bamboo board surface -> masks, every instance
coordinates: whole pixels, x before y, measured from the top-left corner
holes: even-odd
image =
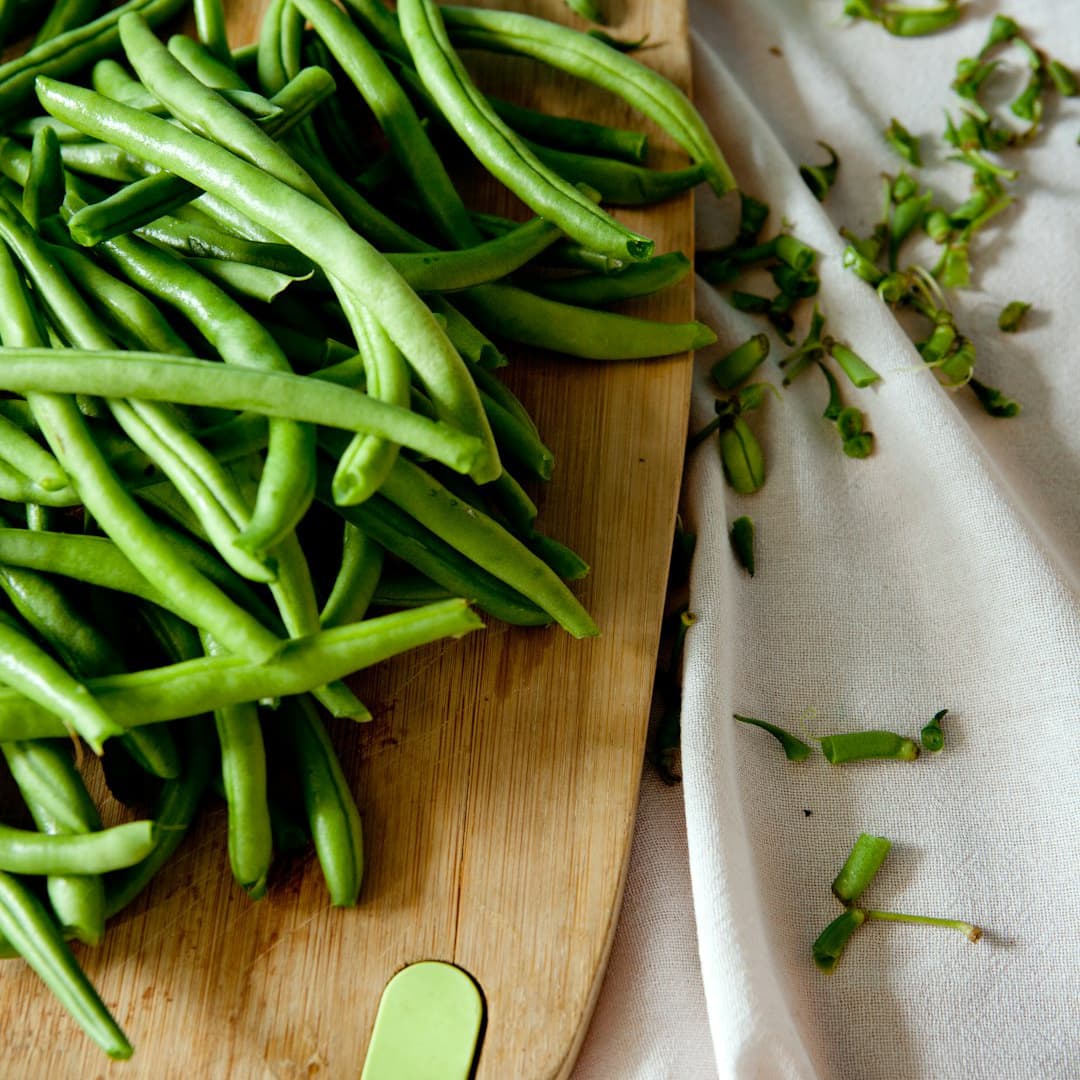
[[[330,909],[313,854],[293,860],[275,872],[267,899],[252,904],[231,881],[224,844],[224,810],[211,808],[148,892],[110,925],[103,947],[78,950],[79,958],[136,1048],[132,1062],[111,1064],[82,1035],[31,973],[15,961],[0,968],[0,1009],[5,1017],[4,1077],[245,1078],[358,1077],[382,987],[400,967],[423,958],[453,961],[475,976],[485,995],[488,1016],[477,1076],[482,1080],[537,1080],[568,1075],[597,994],[618,913],[634,815],[682,461],[690,381],[689,357],[617,365],[588,363],[512,350],[509,380],[529,408],[557,459],[554,479],[538,497],[541,528],[581,552],[594,569],[577,591],[603,630],[600,639],[577,642],[558,630],[516,630],[493,622],[483,633],[414,653],[357,680],[358,692],[376,715],[372,725],[331,727],[364,818],[367,865],[359,906],[352,910]],[[626,127],[642,124],[621,101],[532,65],[500,59],[482,62],[490,87],[515,100]],[[648,31],[661,45],[640,55],[685,87],[690,76],[684,0],[606,0],[615,32],[632,38]],[[692,249],[692,203],[689,195],[622,218],[656,240],[656,252]],[[692,316],[692,284],[688,282],[633,307],[633,313],[679,320]],[[253,40],[263,1],[243,0],[228,5],[232,44]],[[559,2],[528,0],[528,10],[583,26]],[[650,164],[672,168],[684,161],[657,139]]]

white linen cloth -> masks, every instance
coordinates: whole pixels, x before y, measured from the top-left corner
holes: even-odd
[[[694,625],[686,644],[681,790],[665,788],[646,766],[625,901],[606,981],[574,1080],[798,1078],[1020,1080],[1080,1077],[1080,884],[1077,879],[1080,742],[1080,207],[1080,100],[1052,99],[1041,136],[1005,158],[1021,170],[1016,204],[972,243],[973,288],[950,293],[959,326],[977,342],[979,376],[1022,401],[1015,420],[987,417],[969,392],[947,393],[921,365],[909,337],[870,288],[840,266],[841,223],[865,236],[880,215],[879,174],[903,166],[881,137],[893,115],[921,139],[928,168],[915,173],[955,206],[966,197],[970,172],[945,160],[943,109],[961,104],[949,88],[957,58],[976,54],[996,11],[1012,14],[1047,53],[1080,70],[1080,9],[1073,0],[972,3],[957,27],[933,37],[899,40],[870,23],[847,25],[840,0],[695,0],[692,9],[695,96],[745,189],[771,203],[770,236],[784,216],[820,254],[821,304],[832,332],[885,375],[877,389],[843,394],[866,411],[877,447],[869,460],[848,460],[822,411],[827,393],[819,373],[810,371],[751,420],[764,445],[770,477],[761,493],[743,499],[726,487],[713,441],[694,451],[687,470],[683,513],[699,540],[690,588]],[[862,830],[891,838],[893,851],[863,899],[868,906],[973,920],[988,931],[975,946],[953,931],[874,922],[858,931],[831,977],[814,969],[809,946],[839,910],[829,885]],[[768,735],[732,722],[734,710],[771,720],[805,736],[876,727],[912,734],[946,705],[944,752],[914,761],[829,766],[821,755],[790,764]],[[699,280],[698,312],[721,336],[698,360],[690,429],[712,417],[707,366],[762,326]],[[821,206],[799,179],[798,164],[825,160],[816,139],[832,144],[842,159],[837,186]],[[752,580],[735,565],[727,538],[731,520],[746,512],[757,525],[757,575]],[[997,313],[1013,298],[1033,303],[1027,326],[1014,336],[996,329]],[[699,242],[723,240],[715,198],[699,197]],[[1016,53],[1007,54],[1015,93],[1025,77]],[[772,357],[758,371],[780,384]]]

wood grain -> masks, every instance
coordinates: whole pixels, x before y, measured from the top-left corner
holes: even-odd
[[[358,690],[377,715],[373,725],[332,728],[364,817],[368,866],[360,905],[352,910],[330,910],[314,857],[301,858],[275,874],[268,898],[254,905],[231,883],[225,850],[223,810],[211,810],[150,890],[112,925],[102,948],[78,955],[137,1049],[131,1063],[105,1062],[30,973],[14,962],[2,967],[0,1006],[5,1016],[4,1077],[170,1077],[357,1077],[381,989],[399,967],[422,958],[454,961],[474,975],[484,992],[488,1009],[479,1080],[527,1080],[568,1076],[595,1000],[617,917],[634,815],[684,444],[690,373],[689,357],[625,364],[587,363],[515,350],[509,376],[557,456],[556,477],[538,496],[541,528],[582,552],[594,569],[579,591],[604,633],[584,643],[555,630],[513,630],[496,623],[459,643],[425,649],[358,679]],[[621,101],[530,64],[501,61],[480,63],[485,78],[508,98],[626,126],[642,124]],[[661,45],[641,57],[686,86],[689,67],[684,0],[607,0],[616,32],[635,37],[648,31]],[[692,249],[692,202],[686,197],[623,218],[656,240],[657,252]],[[626,310],[673,320],[692,316],[690,283]],[[262,0],[245,0],[228,8],[233,44],[253,38]],[[659,138],[651,161],[665,168],[683,160]],[[563,6],[536,0],[528,10],[575,22]]]

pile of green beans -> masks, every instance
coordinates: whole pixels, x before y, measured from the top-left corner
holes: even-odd
[[[523,627],[558,625],[577,638],[600,631],[569,585],[589,571],[583,558],[539,530],[530,486],[551,479],[554,459],[528,412],[497,375],[512,342],[592,360],[641,360],[699,348],[715,339],[704,325],[640,319],[604,308],[672,286],[689,271],[689,260],[624,227],[605,207],[657,203],[706,180],[719,193],[734,185],[716,143],[684,95],[656,74],[596,39],[527,16],[480,18],[424,0],[401,0],[396,15],[377,1],[271,0],[256,49],[229,51],[221,0],[195,0],[196,38],[160,40],[152,28],[180,12],[182,0],[133,0],[102,14],[95,0],[61,0],[34,13],[7,4],[0,32],[35,34],[26,55],[0,66],[0,618],[0,749],[26,814],[0,824],[0,955],[24,958],[106,1054],[126,1058],[133,1049],[80,969],[69,944],[98,945],[109,920],[144,890],[182,840],[207,792],[226,800],[228,858],[236,883],[255,901],[273,887],[273,856],[311,838],[333,905],[355,905],[363,877],[363,826],[324,719],[370,721],[371,713],[343,678],[401,653],[481,628],[481,613]],[[646,134],[543,113],[487,97],[473,81],[454,43],[527,54],[622,94],[691,155],[689,166],[664,173],[646,165]],[[458,192],[462,146],[536,215],[520,223],[478,213]],[[105,829],[82,776],[80,740],[103,759],[106,781],[120,802],[133,790],[154,812]],[[371,109],[367,127],[352,120],[358,98]]]

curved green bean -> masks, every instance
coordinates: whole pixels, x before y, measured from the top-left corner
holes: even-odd
[[[599,631],[592,619],[559,578],[521,542],[491,519],[466,506],[417,465],[400,456],[380,489],[381,494],[484,569],[538,605],[575,637],[596,636]]]
[[[0,458],[26,477],[27,482],[50,492],[59,492],[69,488],[70,481],[55,457],[18,426],[6,418],[0,418]]]
[[[9,874],[0,873],[0,932],[44,981],[88,1036],[113,1059],[125,1059],[131,1057],[132,1047],[80,968],[51,918],[30,890]]]
[[[718,196],[736,187],[734,177],[705,122],[684,93],[662,75],[591,36],[537,17],[513,12],[447,6],[440,9],[452,40],[460,46],[527,55],[614,92],[660,125],[706,170],[706,179]]]
[[[283,728],[295,759],[309,825],[332,904],[336,906],[353,906],[356,902],[364,874],[362,826],[358,810],[318,712],[305,697],[293,697],[281,701],[276,719]]]
[[[232,63],[231,56],[222,56],[215,53],[211,47],[184,34],[175,34],[168,39],[167,47],[172,55],[203,83],[213,89],[249,92],[250,88],[245,80],[238,73]]]
[[[56,0],[34,38],[30,48],[39,46],[65,32],[79,27],[91,21],[99,12],[102,6],[100,0]]]
[[[98,874],[131,866],[142,859],[153,849],[155,824],[151,821],[134,821],[94,832],[80,833],[39,833],[0,824],[0,871],[34,875]]]
[[[597,307],[654,293],[684,279],[691,269],[691,262],[680,252],[671,252],[631,266],[616,274],[592,274],[529,281],[529,290],[552,300],[584,307]]]
[[[383,549],[355,525],[345,522],[340,566],[330,593],[319,615],[320,625],[324,628],[343,625],[363,618],[379,581],[383,566]]]
[[[421,78],[437,102],[442,113],[485,167],[530,207],[572,237],[603,252],[620,257],[645,258],[652,252],[652,241],[620,225],[571,184],[550,170],[497,115],[472,81],[450,43],[441,19],[440,9],[427,0],[402,0],[398,7],[400,26]]]
[[[380,616],[285,642],[272,664],[252,663],[236,655],[191,660],[161,668],[89,680],[87,685],[113,718],[126,728],[200,714],[224,706],[303,693],[408,650],[447,637],[459,637],[484,625],[463,600],[457,599],[409,611]],[[64,736],[63,722],[15,691],[0,688],[0,740]]]
[[[272,842],[269,811],[267,801],[266,759],[257,706],[253,701],[217,708],[214,717],[221,754],[221,771],[228,811],[228,851],[234,877],[252,900],[265,897],[267,877],[272,859]],[[202,635],[207,656],[220,655],[221,649],[206,635]]]
[[[466,305],[482,324],[489,320],[492,330],[521,343],[565,353],[586,359],[614,360],[658,357],[702,348],[716,341],[716,335],[709,327],[697,322],[671,323],[642,319],[560,303],[509,285],[495,284],[478,287],[467,294]]]
[[[541,218],[536,218],[501,236],[465,249],[450,251],[387,253],[387,258],[413,288],[420,292],[428,291],[441,292],[456,291],[503,278],[517,270],[561,238],[561,231]]]

